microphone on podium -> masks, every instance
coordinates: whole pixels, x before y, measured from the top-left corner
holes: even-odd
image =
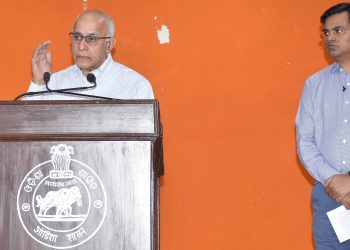
[[[25,96],[39,95],[40,94],[55,93],[67,95],[71,95],[85,97],[100,99],[109,100],[118,100],[118,99],[101,96],[97,96],[93,95],[85,94],[71,92],[71,91],[75,91],[91,89],[95,88],[97,86],[96,79],[95,75],[93,73],[89,73],[86,77],[86,78],[88,82],[94,84],[91,86],[80,87],[72,88],[56,89],[52,89],[49,87],[49,83],[51,76],[52,75],[48,72],[43,73],[43,77],[47,91],[29,92],[27,92],[16,97],[14,100],[17,100]]]

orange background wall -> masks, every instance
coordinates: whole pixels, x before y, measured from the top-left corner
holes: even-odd
[[[156,95],[161,104],[162,121],[165,128],[165,154],[166,174],[162,177],[161,196],[161,249],[168,250],[294,249],[312,249],[310,192],[312,180],[298,162],[296,154],[294,120],[300,94],[305,78],[328,64],[321,45],[319,17],[324,10],[337,2],[314,0],[215,0],[181,0],[143,1],[87,0],[88,8],[104,9],[116,18],[117,43],[114,53],[114,58],[143,74],[151,81]],[[0,44],[2,61],[0,65],[1,83],[0,99],[9,100],[26,90],[31,77],[30,62],[33,48],[47,38],[52,41],[53,67],[55,72],[71,64],[69,37],[72,22],[83,9],[83,0],[12,0],[1,2],[2,14],[0,18],[2,33]],[[156,32],[164,23],[170,30],[170,45],[159,45]]]

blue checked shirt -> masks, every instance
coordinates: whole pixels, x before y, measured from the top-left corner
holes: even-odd
[[[152,88],[149,82],[142,76],[128,67],[114,61],[113,60],[111,55],[109,55],[101,66],[97,69],[91,72],[96,76],[97,87],[93,89],[78,91],[74,91],[75,93],[79,93],[91,95],[109,97],[119,99],[153,99],[154,97]],[[73,65],[64,70],[58,72],[51,75],[51,78],[49,84],[50,89],[58,89],[91,86],[91,85],[81,71],[76,65]],[[83,99],[87,99],[86,97],[82,97],[64,94],[50,93],[39,95],[26,97],[26,100],[62,100]],[[45,85],[39,85],[32,82],[29,87],[29,92],[45,91],[46,89]]]
[[[350,171],[350,74],[343,71],[338,64],[333,64],[329,66],[308,78],[305,84],[301,98],[296,118],[297,145],[298,155],[307,171],[317,180],[323,183],[330,177],[336,174],[346,173]],[[345,91],[342,90],[345,86]]]

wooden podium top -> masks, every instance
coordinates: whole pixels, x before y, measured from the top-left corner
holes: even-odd
[[[108,138],[122,138],[128,140],[138,140],[142,138],[145,140],[154,140],[162,134],[161,127],[159,120],[159,104],[157,100],[114,100],[112,101],[90,100],[88,101],[0,101],[0,140],[53,140],[80,139],[87,140],[108,140]]]

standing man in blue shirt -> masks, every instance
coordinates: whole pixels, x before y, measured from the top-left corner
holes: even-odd
[[[342,205],[350,210],[350,82],[350,3],[342,3],[329,8],[321,17],[323,39],[325,48],[334,61],[333,64],[318,72],[307,79],[301,98],[296,118],[297,140],[298,153],[302,163],[307,170],[317,181],[313,188],[312,194],[313,216],[313,232],[316,248],[320,250],[335,249],[350,249],[350,240],[340,244],[327,216],[327,212]]]
[[[72,55],[75,64],[65,69],[51,75],[50,84],[50,89],[60,89],[84,87],[91,86],[86,77],[90,72],[96,76],[97,88],[77,92],[83,94],[120,99],[154,99],[152,88],[149,82],[141,75],[129,68],[113,60],[110,52],[115,44],[115,27],[114,20],[107,13],[97,10],[89,10],[82,13],[74,22],[72,31],[69,35],[71,39]],[[50,41],[46,41],[35,48],[32,60],[32,81],[29,88],[29,92],[46,91],[43,76],[45,72],[51,72],[51,54],[48,48]],[[58,99],[63,100],[84,98],[65,94],[59,94],[54,92],[30,97],[29,99],[51,100]]]

